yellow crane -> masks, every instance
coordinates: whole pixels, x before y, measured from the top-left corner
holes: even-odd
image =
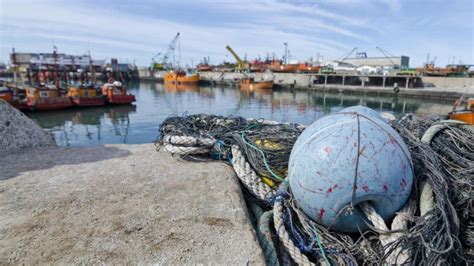
[[[228,44],[226,47],[226,48],[234,57],[236,60],[237,61],[236,70],[239,71],[249,70],[250,69],[250,65],[248,62],[244,62],[235,52]]]

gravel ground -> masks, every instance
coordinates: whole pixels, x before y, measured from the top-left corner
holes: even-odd
[[[0,260],[0,264],[84,263],[183,264],[197,263],[212,264],[264,264],[263,256],[249,221],[239,185],[231,168],[220,162],[210,162],[202,163],[181,161],[164,152],[156,152],[152,144],[137,145],[112,145],[83,148],[69,148],[53,147],[0,153]]]

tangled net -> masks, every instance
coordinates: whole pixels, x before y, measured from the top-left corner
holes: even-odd
[[[305,127],[297,124],[284,124],[261,120],[198,114],[194,115],[169,117],[161,124],[159,137],[156,143],[158,147],[163,147],[169,152],[183,156],[204,155],[231,163],[239,179],[249,193],[247,199],[259,238],[269,264],[337,264],[348,265],[389,263],[394,264],[471,264],[474,259],[473,179],[474,175],[474,135],[471,127],[454,122],[441,122],[435,118],[418,118],[407,114],[391,125],[401,135],[409,148],[414,165],[415,181],[411,197],[404,208],[398,212],[391,222],[391,228],[367,205],[356,206],[355,210],[366,216],[370,230],[353,234],[336,232],[314,222],[299,208],[286,181],[289,156],[294,143]]]

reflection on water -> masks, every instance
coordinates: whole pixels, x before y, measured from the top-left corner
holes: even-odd
[[[157,137],[159,124],[168,116],[175,115],[202,113],[224,115],[242,116],[248,118],[262,118],[285,122],[291,122],[309,124],[328,113],[336,112],[346,107],[357,105],[364,105],[379,111],[387,111],[397,115],[408,112],[422,114],[445,114],[451,110],[451,103],[444,103],[408,98],[331,94],[311,91],[273,90],[243,90],[233,86],[212,87],[208,86],[176,85],[167,86],[157,83],[143,82],[129,85],[129,91],[136,95],[137,100],[136,105],[128,106],[113,106],[35,113],[27,113],[30,117],[37,121],[42,127],[52,132],[58,144],[64,146],[77,146],[119,143],[150,143]]]

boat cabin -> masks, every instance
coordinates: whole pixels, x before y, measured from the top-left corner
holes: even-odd
[[[55,86],[43,86],[45,87],[35,88],[27,88],[26,91],[26,95],[27,99],[31,99],[33,100],[41,98],[52,98],[59,97],[59,93]]]
[[[97,93],[96,89],[92,86],[80,86],[78,87],[72,87],[68,88],[68,96],[71,97],[97,97]]]

